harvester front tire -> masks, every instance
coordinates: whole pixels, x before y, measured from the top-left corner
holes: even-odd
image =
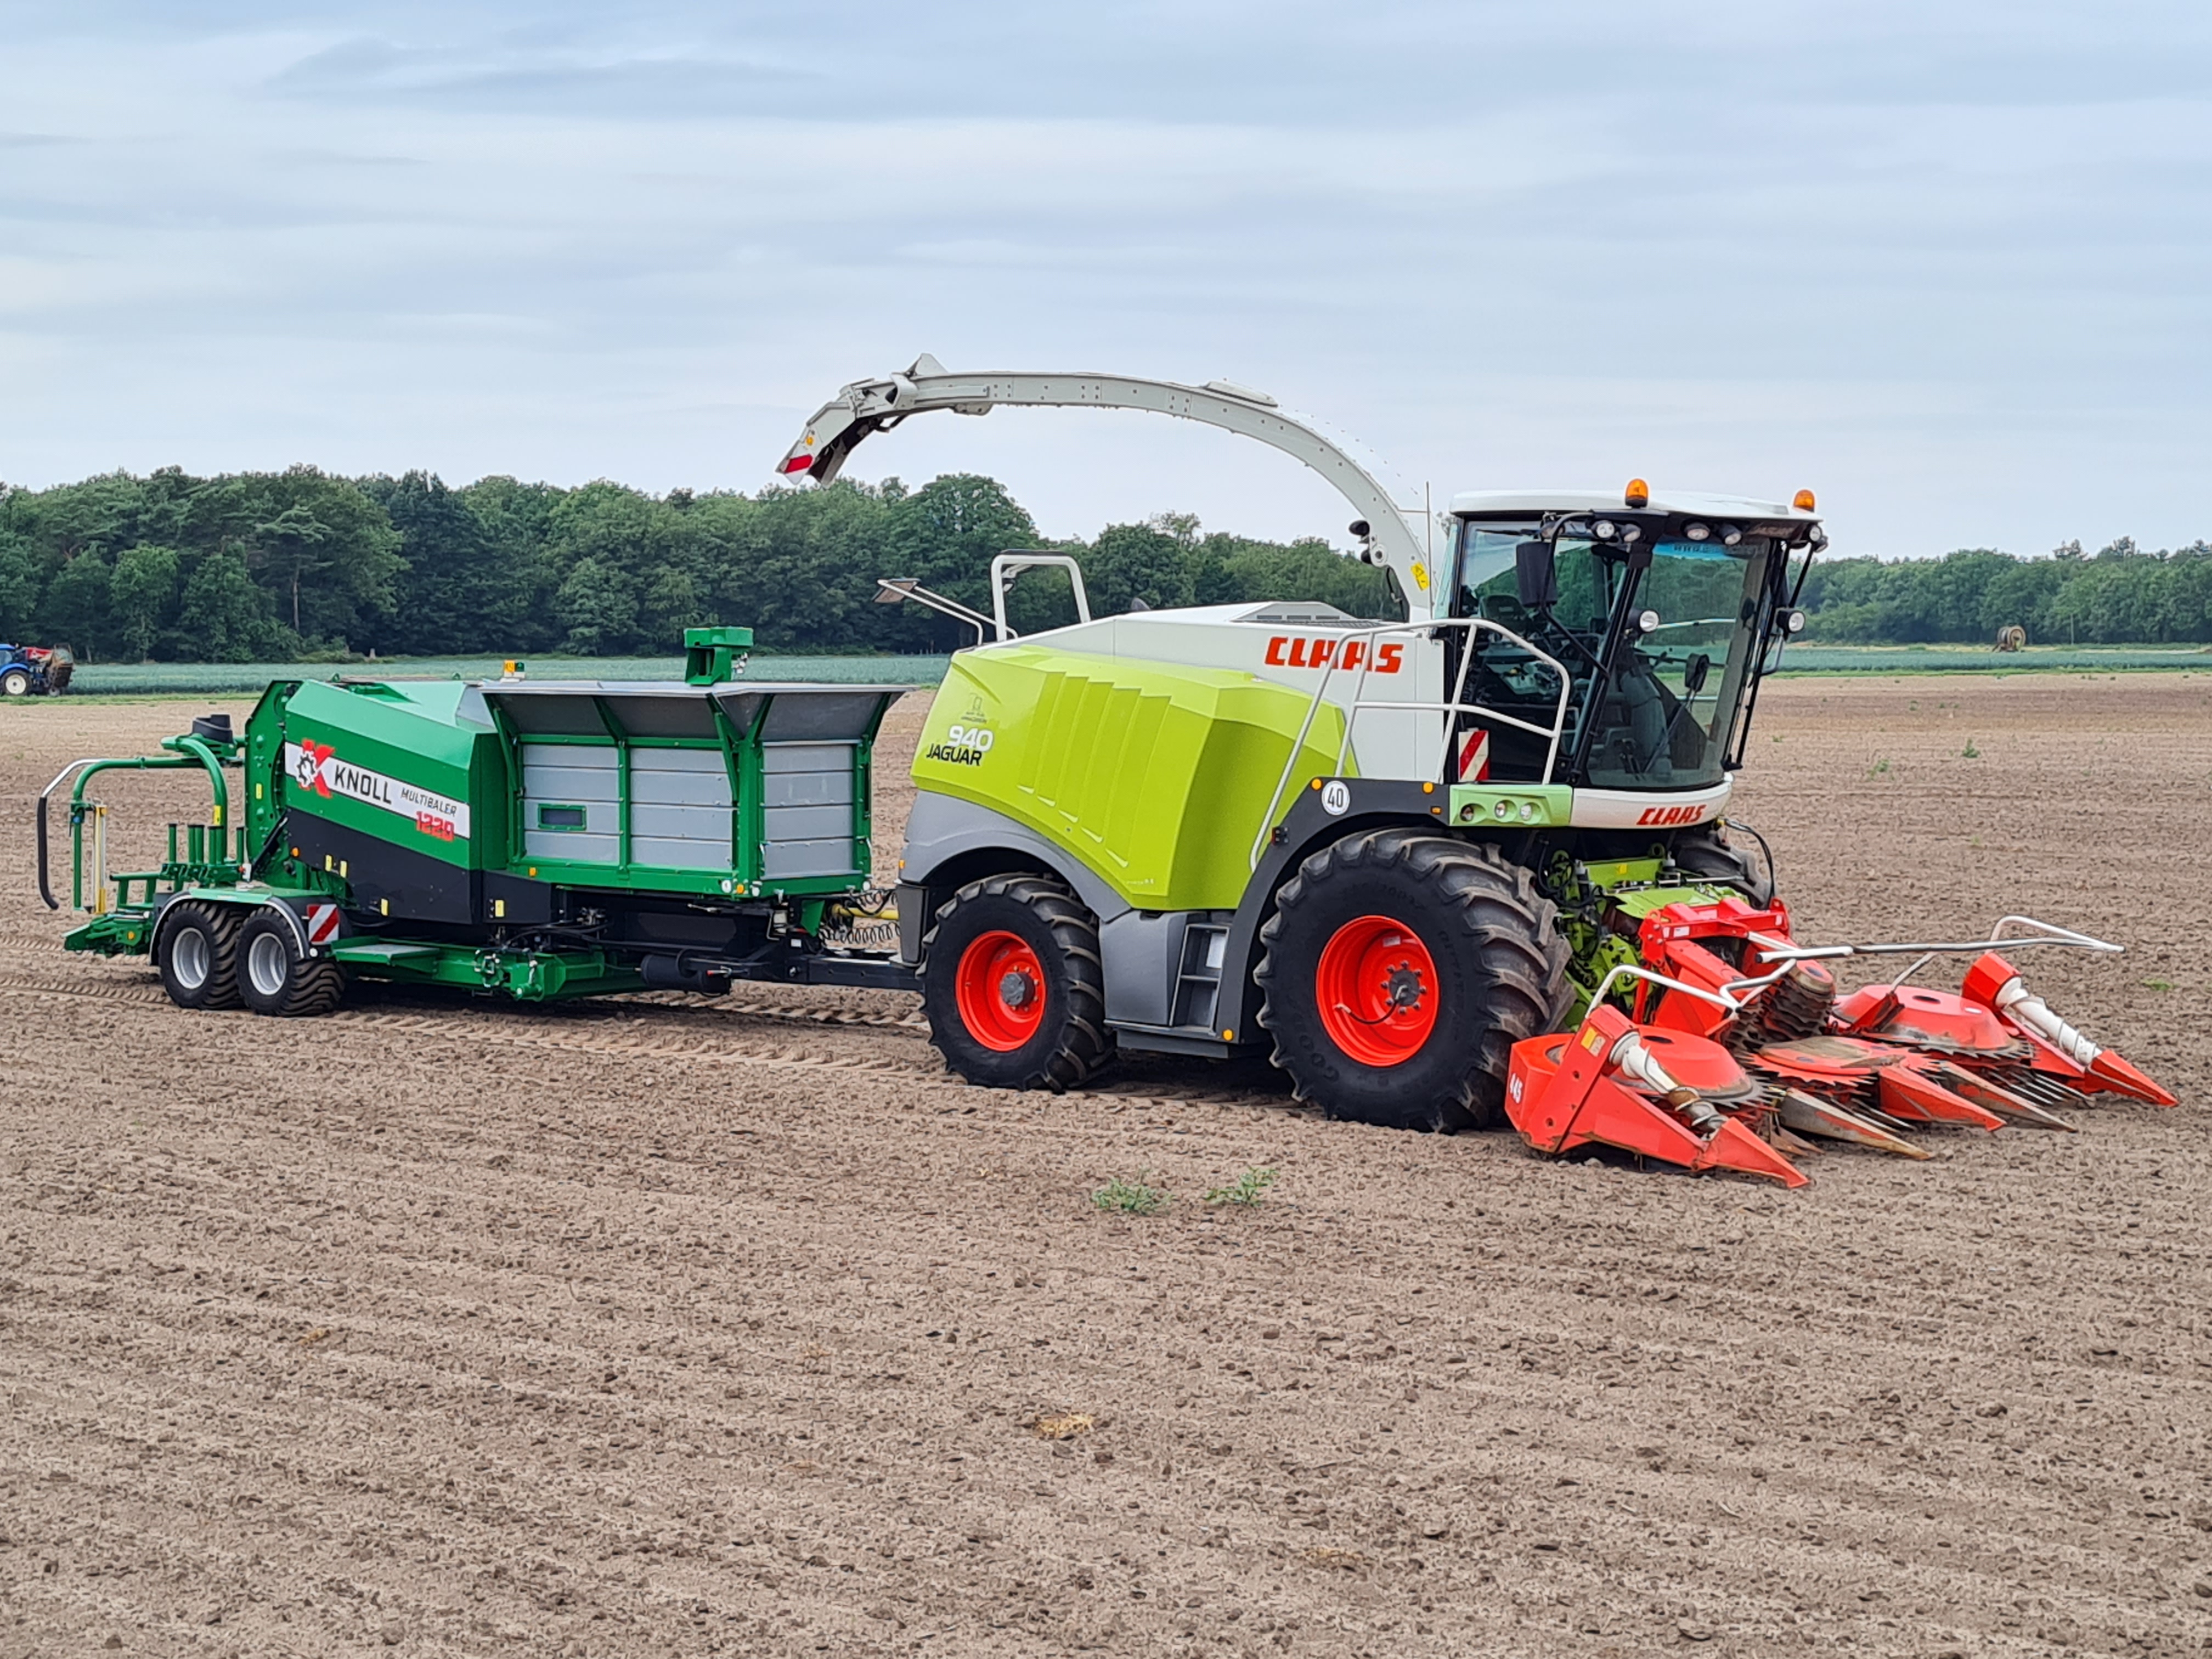
[[[1431,1133],[1499,1125],[1513,1044],[1553,1029],[1568,1003],[1568,947],[1557,926],[1556,907],[1536,890],[1530,872],[1508,862],[1497,849],[1405,828],[1355,834],[1310,856],[1278,895],[1276,913],[1262,930],[1261,1022],[1274,1037],[1273,1062],[1291,1076],[1296,1092],[1334,1118]]]
[[[256,1014],[294,1018],[328,1014],[338,1006],[345,988],[343,970],[336,961],[301,956],[292,922],[265,907],[252,916],[239,932],[236,956],[237,994]]]
[[[939,910],[923,943],[922,990],[932,1042],[954,1073],[977,1086],[1060,1091],[1085,1082],[1111,1059],[1115,1045],[1105,1024],[1103,965],[1096,918],[1058,881],[1030,875],[1006,875],[970,882]]]
[[[162,913],[155,939],[155,964],[164,988],[173,1003],[185,1009],[210,1011],[234,1008],[239,1005],[237,955],[241,919],[234,907],[188,899],[173,901]]]

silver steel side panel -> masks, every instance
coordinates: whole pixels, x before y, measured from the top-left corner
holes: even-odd
[[[526,742],[520,744],[525,853],[529,857],[614,865],[619,858],[619,797],[618,754],[615,748]],[[582,830],[554,830],[538,828],[540,805],[583,806],[586,820]]]
[[[732,797],[723,750],[633,748],[629,750],[632,864],[678,869],[727,871],[733,866]]]
[[[1100,933],[1108,1021],[1168,1026],[1189,912],[1163,913],[1130,910],[1103,926]]]

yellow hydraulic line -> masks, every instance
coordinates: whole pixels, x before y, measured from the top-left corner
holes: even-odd
[[[106,804],[91,803],[94,823],[94,886],[93,912],[94,915],[105,915],[108,908],[108,871],[106,840],[106,820],[108,810]]]

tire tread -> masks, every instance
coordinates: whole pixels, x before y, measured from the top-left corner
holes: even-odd
[[[1476,943],[1491,1000],[1484,1012],[1489,1024],[1468,1049],[1468,1061],[1445,1098],[1404,1120],[1430,1127],[1494,1127],[1502,1121],[1504,1088],[1513,1044],[1554,1028],[1572,999],[1566,973],[1571,950],[1557,923],[1557,907],[1537,890],[1532,872],[1508,861],[1495,845],[1449,839],[1426,829],[1406,827],[1358,834],[1313,853],[1278,892],[1276,912],[1261,929],[1262,957],[1254,977],[1262,989],[1259,1021],[1274,1037],[1272,1062],[1290,1075],[1299,1098],[1313,1098],[1334,1116],[1340,1107],[1317,1097],[1312,1079],[1302,1078],[1283,1041],[1274,1000],[1278,989],[1274,953],[1304,905],[1341,872],[1401,868],[1429,891],[1437,914],[1454,917]]]
[[[341,1003],[348,984],[345,971],[337,963],[326,957],[317,957],[298,963],[293,986],[283,1012],[287,1017],[319,1017],[334,1012]]]
[[[297,954],[297,942],[289,928],[281,925],[266,907],[246,924],[258,924],[285,944],[289,967],[284,994],[270,1006],[262,1006],[245,993],[243,958],[238,960],[233,982],[238,999],[260,1014],[278,1018],[310,1018],[329,1014],[338,1007],[349,983],[344,969],[337,962],[324,957],[302,957]]]
[[[1009,1086],[1020,1090],[1043,1089],[1059,1093],[1084,1084],[1111,1061],[1115,1048],[1105,1019],[1104,976],[1095,921],[1068,890],[1055,880],[1030,875],[1000,875],[969,883],[938,909],[921,943],[921,957],[926,965],[945,921],[962,905],[988,897],[1006,899],[1028,908],[1050,933],[1066,974],[1070,1007],[1063,1020],[1061,1039],[1044,1058]],[[937,1021],[933,1018],[933,1042],[951,1067],[957,1069],[934,1030]]]
[[[187,921],[198,922],[209,939],[210,957],[208,981],[199,994],[190,1003],[179,1000],[172,988],[168,994],[182,1006],[202,1011],[222,1012],[236,1008],[242,1004],[237,981],[238,940],[244,921],[232,907],[195,899],[177,900],[163,913],[156,944],[165,951],[174,929]],[[167,974],[163,972],[164,985],[167,989]]]
[[[1771,902],[1773,895],[1772,872],[1762,876],[1754,872],[1751,859],[1728,842],[1721,830],[1711,825],[1701,825],[1678,836],[1668,851],[1676,866],[1692,876],[1739,887],[1752,902],[1763,905]]]

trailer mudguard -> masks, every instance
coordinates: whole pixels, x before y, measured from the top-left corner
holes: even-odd
[[[273,890],[257,885],[187,887],[159,896],[147,935],[149,953],[158,957],[161,937],[169,909],[180,900],[191,900],[243,909],[274,911],[287,922],[302,957],[321,954],[321,947],[345,936],[348,931],[342,908],[329,895],[308,890]]]

